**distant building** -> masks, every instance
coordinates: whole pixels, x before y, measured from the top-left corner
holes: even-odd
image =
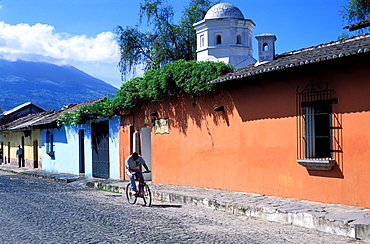
[[[27,115],[41,112],[45,111],[45,110],[29,102],[22,104],[10,110],[6,111],[0,113],[0,125],[2,125],[15,120],[19,118],[23,117]]]

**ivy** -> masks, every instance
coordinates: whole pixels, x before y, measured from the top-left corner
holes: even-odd
[[[174,96],[180,94],[188,94],[192,97],[195,98],[205,93],[209,93],[213,91],[213,86],[208,82],[218,77],[233,71],[233,67],[222,62],[202,61],[192,61],[178,60],[162,66],[162,68],[149,70],[141,77],[136,77],[122,84],[115,97],[111,99],[105,98],[99,102],[82,107],[74,111],[61,113],[58,119],[58,124],[70,124],[75,125],[84,123],[88,120],[111,117],[119,111],[132,108],[140,101],[147,100],[154,102],[159,102],[170,96]]]
[[[89,120],[94,119],[105,118],[110,117],[114,115],[114,110],[113,105],[110,99],[104,97],[101,101],[78,108],[77,110],[65,112],[61,112],[59,116],[58,115],[57,123],[58,125],[65,124],[70,124],[75,125],[82,124]]]

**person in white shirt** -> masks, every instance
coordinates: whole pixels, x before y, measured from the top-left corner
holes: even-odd
[[[139,180],[140,184],[141,185],[144,181],[141,170],[141,165],[145,168],[147,172],[151,172],[147,166],[143,157],[138,155],[138,153],[134,152],[133,154],[128,157],[127,158],[125,162],[126,174],[129,176],[130,180],[131,188],[134,193],[138,195],[139,191],[136,187],[135,180],[135,178]]]
[[[18,145],[18,149],[16,151],[16,155],[18,159],[18,165],[19,169],[21,167],[25,167],[24,162],[24,149],[20,147],[22,146]]]

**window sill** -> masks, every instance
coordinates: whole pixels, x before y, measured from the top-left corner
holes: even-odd
[[[310,170],[327,170],[325,171],[331,170],[336,163],[337,162],[333,159],[297,159],[297,162],[301,165],[305,167]]]

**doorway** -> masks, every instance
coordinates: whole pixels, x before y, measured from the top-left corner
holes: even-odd
[[[34,168],[38,168],[39,167],[38,160],[38,140],[34,140],[33,143],[33,166]]]
[[[3,152],[4,148],[4,142],[1,142],[0,155],[0,163],[2,164],[4,161],[4,150]]]
[[[85,132],[82,128],[80,131],[79,129],[79,142],[78,140],[79,146],[79,174],[81,175],[85,174],[85,153],[84,140],[84,136]]]
[[[109,149],[109,122],[107,121],[98,122],[92,123],[92,173],[93,177],[105,178],[109,178]]]
[[[142,136],[142,155],[145,160],[147,165],[148,165],[149,169],[152,169],[152,152],[151,147],[152,149],[151,142],[151,128],[149,127],[143,127],[145,128],[141,128]],[[151,181],[152,179],[152,173],[148,173],[150,174],[145,174],[145,179]]]

